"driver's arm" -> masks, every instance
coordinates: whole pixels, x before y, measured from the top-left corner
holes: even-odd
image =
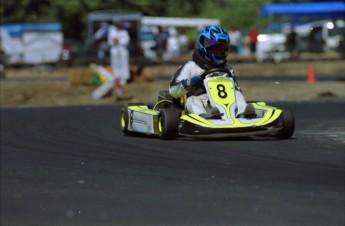
[[[181,75],[181,72],[183,68],[185,65],[183,65],[179,67],[172,79],[169,86],[169,92],[172,97],[177,98],[178,98],[186,94],[187,94],[188,91],[184,88],[183,83],[184,78],[182,78],[186,76]]]
[[[203,70],[196,65],[194,61],[189,61],[183,65],[177,70],[170,83],[169,88],[169,94],[175,98],[178,98],[184,95],[185,95],[191,90],[192,86],[197,86],[199,82],[200,83],[202,84],[202,79],[200,82],[198,78],[193,78],[197,75],[202,74]]]

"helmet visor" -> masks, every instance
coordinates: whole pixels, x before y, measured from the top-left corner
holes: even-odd
[[[208,54],[213,54],[215,57],[220,58],[226,58],[229,52],[230,47],[229,43],[228,43],[221,41],[208,40],[206,43],[211,44],[211,42],[207,42],[210,41],[211,41],[215,44],[211,45],[204,45],[206,46],[206,50]]]

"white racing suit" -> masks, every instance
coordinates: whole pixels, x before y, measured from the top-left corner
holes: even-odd
[[[186,79],[190,79],[195,76],[199,76],[207,70],[202,68],[194,61],[188,61],[178,69],[170,83],[169,90],[170,95],[175,98],[178,98],[184,95],[187,95],[187,99],[185,105],[185,110],[189,113],[194,113],[198,115],[208,112],[206,110],[210,108],[208,98],[206,92],[204,88],[196,88],[192,87],[192,88],[185,89],[182,83],[182,81]],[[233,69],[228,66],[223,67],[229,69],[234,79],[235,83],[235,92],[237,104],[237,110],[236,117],[244,112],[245,108],[247,104],[239,86],[238,87]]]
[[[130,37],[127,31],[123,29],[119,29],[115,26],[110,26],[108,36],[108,43],[111,48],[110,49],[110,61],[114,77],[116,82],[119,82],[121,86],[123,86],[128,82],[126,81],[130,78],[129,61],[129,52],[127,48],[127,45],[128,47],[130,41]]]

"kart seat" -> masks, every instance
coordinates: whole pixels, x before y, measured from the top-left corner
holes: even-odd
[[[164,104],[164,106],[173,104],[176,107],[180,108],[184,108],[184,104],[185,104],[187,98],[186,95],[183,96],[179,98],[176,98],[172,97],[168,90],[161,90],[160,92],[159,90],[158,101],[162,101],[166,100],[168,102]]]

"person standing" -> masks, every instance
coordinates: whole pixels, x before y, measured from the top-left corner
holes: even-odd
[[[296,33],[294,28],[292,25],[290,32],[287,34],[286,41],[287,50],[289,51],[290,55],[290,59],[295,60],[297,57],[297,33]]]
[[[108,34],[109,24],[106,22],[101,22],[99,28],[95,33],[94,36],[94,40],[96,41],[98,49],[97,51],[97,55],[98,61],[102,64],[104,64],[107,50],[109,49],[107,40]]]
[[[251,53],[254,54],[256,53],[256,49],[257,41],[259,34],[259,33],[256,28],[256,26],[252,26],[250,29],[249,33],[250,49]]]
[[[230,40],[230,52],[239,54],[239,46],[241,42],[242,36],[241,32],[234,26],[233,26],[231,30],[228,33]]]
[[[164,31],[162,27],[158,27],[158,32],[155,38],[156,46],[156,53],[159,60],[165,59],[164,58],[164,56],[166,52],[167,48],[167,43],[168,37],[167,32]]]
[[[174,33],[170,35],[167,41],[167,46],[166,55],[165,59],[168,60],[173,59],[173,58],[178,56],[180,52],[180,48],[179,41],[178,37],[176,33]]]
[[[130,37],[128,31],[123,28],[122,24],[118,24],[110,26],[108,36],[108,43],[110,47],[110,61],[113,75],[115,79],[115,92],[118,97],[123,97],[123,86],[126,85],[127,81],[130,77],[129,62],[129,53],[128,46],[130,42]]]
[[[180,54],[184,54],[188,53],[189,49],[189,45],[188,47],[189,42],[188,37],[186,34],[186,30],[184,29],[182,29],[180,35],[179,33],[178,39],[180,50]]]

